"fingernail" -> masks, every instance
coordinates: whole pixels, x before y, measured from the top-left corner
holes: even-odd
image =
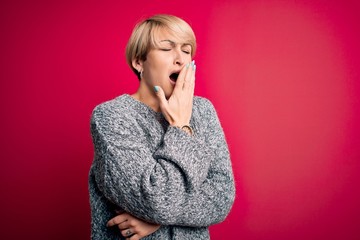
[[[193,68],[194,72],[196,69],[196,65],[194,65]]]
[[[190,63],[187,63],[186,66],[187,69],[190,65]]]
[[[154,86],[155,93],[156,92],[160,91],[159,90],[159,87],[158,86]]]
[[[195,70],[196,66],[195,68],[196,64],[195,66],[195,61],[194,59],[191,63],[192,69]]]

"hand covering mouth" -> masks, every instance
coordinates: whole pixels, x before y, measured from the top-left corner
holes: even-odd
[[[176,73],[172,73],[169,77],[172,81],[176,82],[179,75],[179,72],[174,72]]]

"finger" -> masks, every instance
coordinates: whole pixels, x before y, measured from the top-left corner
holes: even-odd
[[[165,94],[163,90],[160,86],[156,86],[154,87],[155,93],[159,101],[159,104],[161,108],[166,108],[168,106],[168,102],[166,98]]]
[[[166,98],[165,94],[163,90],[160,86],[155,86],[154,88],[156,95],[158,98],[160,105],[160,106],[165,107],[168,105],[168,102]]]
[[[190,68],[190,63],[187,63],[183,68],[180,73],[176,82],[175,88],[174,91],[176,90],[179,91],[183,89],[183,87],[185,80],[186,75]]]
[[[119,224],[127,220],[127,215],[125,214],[122,214],[118,215],[111,219],[107,222],[107,227],[111,227]]]
[[[139,235],[135,234],[130,237],[125,240],[140,240],[141,239]]]
[[[194,62],[193,72],[190,84],[190,88],[191,88],[193,93],[195,86],[195,82],[196,76],[195,78],[196,70],[196,66]]]
[[[122,230],[121,233],[124,237],[130,237],[135,234],[134,233],[131,229],[132,228],[129,228]]]
[[[134,235],[128,238],[125,239],[127,240],[140,240],[141,238],[138,234],[134,234]]]
[[[131,221],[127,220],[128,221],[125,221],[117,225],[120,230],[128,229],[131,225]]]
[[[183,89],[191,89],[193,84],[193,80],[195,68],[195,60],[193,60],[190,64],[189,68],[185,76],[183,87]]]
[[[156,95],[158,98],[161,112],[162,112],[169,123],[171,123],[173,120],[169,113],[168,108],[169,110],[169,104],[167,99],[166,98],[165,94],[163,90],[160,86],[155,86],[154,88]]]

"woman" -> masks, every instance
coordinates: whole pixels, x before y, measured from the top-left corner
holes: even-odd
[[[94,109],[91,121],[91,130],[95,151],[95,157],[90,170],[89,183],[90,199],[92,214],[92,239],[209,239],[208,226],[223,221],[229,212],[234,201],[235,189],[228,149],[222,129],[214,108],[208,100],[194,96],[195,74],[196,66],[193,58],[196,48],[195,36],[190,26],[180,18],[168,15],[156,15],[138,24],[133,31],[126,49],[127,62],[140,80],[138,91],[130,96],[126,94],[101,104]]]

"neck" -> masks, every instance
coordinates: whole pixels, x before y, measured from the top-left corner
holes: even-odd
[[[150,89],[150,86],[147,86],[144,81],[140,81],[140,85],[136,92],[134,94],[130,95],[135,99],[145,104],[155,111],[158,112],[162,111],[160,110],[159,101],[153,89]]]

